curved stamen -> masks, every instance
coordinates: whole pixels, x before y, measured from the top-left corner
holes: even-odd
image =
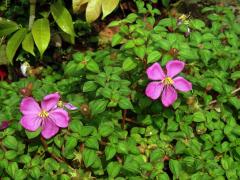
[[[46,118],[50,115],[49,114],[47,111],[43,110],[37,115],[42,118]]]
[[[170,77],[166,77],[166,78],[162,80],[162,83],[165,85],[172,85],[174,82],[172,78]]]

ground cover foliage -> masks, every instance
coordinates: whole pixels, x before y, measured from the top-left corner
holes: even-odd
[[[76,51],[68,61],[62,62],[61,67],[57,71],[51,66],[44,67],[40,76],[30,76],[14,82],[0,81],[0,120],[9,122],[7,128],[0,131],[0,176],[4,179],[140,179],[178,179],[185,180],[216,179],[240,179],[240,133],[239,115],[240,105],[239,92],[240,84],[240,60],[239,56],[240,48],[240,25],[236,18],[234,12],[231,8],[218,5],[203,8],[202,13],[206,19],[190,18],[172,13],[167,17],[160,18],[160,11],[151,3],[138,0],[135,2],[137,9],[136,13],[131,13],[122,19],[113,21],[107,27],[111,29],[119,29],[112,37],[104,40],[104,46],[96,50]],[[61,96],[61,101],[70,103],[78,108],[77,110],[67,110],[70,118],[68,127],[60,130],[56,136],[46,139],[41,136],[41,128],[34,132],[30,132],[24,129],[19,122],[22,117],[19,107],[23,98],[31,96],[40,102],[44,96],[57,91]],[[184,93],[179,92],[177,101],[170,107],[164,107],[160,99],[153,101],[145,95],[145,89],[149,82],[145,70],[157,61],[163,68],[169,61],[175,59],[183,61],[186,65],[180,75],[192,83],[192,91]]]

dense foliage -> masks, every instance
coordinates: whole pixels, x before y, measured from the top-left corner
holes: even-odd
[[[0,176],[4,179],[95,179],[158,179],[162,180],[173,179],[187,180],[236,179],[240,178],[240,128],[239,119],[240,101],[239,97],[240,61],[239,55],[240,49],[240,26],[235,17],[233,10],[227,7],[219,6],[206,7],[202,11],[205,20],[172,14],[165,18],[158,19],[160,11],[152,7],[151,3],[146,3],[140,0],[135,0],[138,11],[118,21],[112,21],[107,28],[111,30],[117,27],[118,31],[105,43],[104,48],[93,51],[79,51],[74,53],[70,61],[66,61],[61,64],[61,70],[55,71],[50,65],[42,70],[41,77],[31,77],[23,78],[18,81],[9,83],[5,81],[0,81],[0,121],[7,120],[10,126],[0,132]],[[31,96],[40,102],[44,96],[58,91],[63,102],[68,102],[79,108],[68,112],[71,119],[68,128],[61,129],[57,135],[49,139],[44,139],[40,134],[41,128],[34,132],[27,131],[19,124],[22,114],[19,109],[20,103],[24,97]],[[164,107],[160,100],[151,100],[145,94],[145,89],[149,81],[146,75],[146,69],[154,63],[159,62],[163,68],[172,59],[178,59],[186,63],[185,67],[181,75],[192,83],[192,91],[185,93],[180,92],[177,100],[171,107]]]

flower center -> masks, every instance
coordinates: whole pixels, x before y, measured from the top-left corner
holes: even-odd
[[[171,77],[167,77],[163,80],[163,84],[166,85],[172,85],[174,82]]]
[[[63,101],[58,101],[57,105],[60,109],[61,108],[64,106]]]
[[[46,118],[50,115],[49,114],[47,111],[43,110],[37,115],[42,118]]]

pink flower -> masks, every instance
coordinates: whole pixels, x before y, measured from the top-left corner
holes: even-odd
[[[54,136],[59,130],[59,128],[66,128],[68,125],[69,121],[69,117],[68,112],[61,108],[56,108],[56,104],[57,104],[61,96],[57,93],[53,93],[48,95],[44,97],[41,103],[41,107],[32,97],[27,97],[23,99],[20,105],[20,111],[22,112],[23,116],[20,121],[21,125],[26,129],[30,131],[36,131],[39,127],[43,127],[41,133],[44,138],[48,139]]]
[[[166,69],[167,73],[165,74],[161,67],[159,63],[155,63],[151,66],[148,68],[146,72],[149,79],[154,81],[149,83],[146,88],[145,93],[148,97],[154,100],[158,99],[161,95],[161,100],[164,106],[167,107],[171,105],[176,101],[177,97],[177,93],[175,89],[184,92],[190,91],[192,88],[192,84],[188,81],[182,77],[178,76],[179,77],[174,77],[182,71],[185,65],[185,63],[178,60],[170,60],[166,65]]]
[[[0,130],[4,130],[5,129],[9,126],[9,122],[5,120],[3,121],[2,121],[0,126]]]
[[[55,106],[61,108],[65,108],[69,110],[77,110],[78,108],[72,104],[71,103],[67,103],[62,101],[58,101],[57,105]]]

